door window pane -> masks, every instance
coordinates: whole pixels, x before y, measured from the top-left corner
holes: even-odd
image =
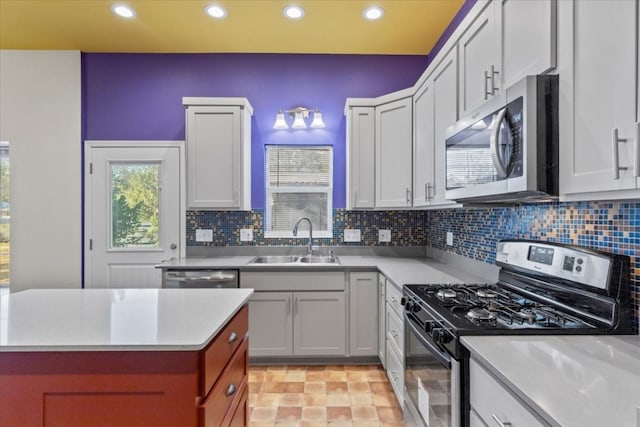
[[[5,141],[0,141],[0,294],[3,288],[8,288],[9,284],[10,236],[10,214],[9,191],[10,174],[9,161],[9,143]]]
[[[112,191],[111,204],[112,226],[111,247],[116,248],[139,248],[159,247],[159,182],[160,164],[151,164],[111,163],[111,185]]]

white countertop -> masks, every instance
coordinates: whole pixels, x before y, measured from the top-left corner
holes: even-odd
[[[631,336],[515,336],[463,337],[462,342],[471,352],[473,357],[477,359],[541,416],[554,426],[575,427],[640,427],[640,336]]]
[[[470,283],[486,282],[483,279],[439,261],[428,258],[411,258],[375,256],[338,255],[339,265],[310,265],[306,266],[282,264],[274,265],[246,265],[255,256],[223,256],[207,258],[182,258],[161,264],[161,268],[195,268],[240,269],[244,271],[284,271],[294,269],[298,271],[336,270],[363,269],[378,270],[398,286],[406,284]]]
[[[0,297],[0,352],[19,351],[147,351],[170,350],[201,350],[248,300],[254,290],[250,289],[48,289],[37,290],[33,289],[11,294]]]

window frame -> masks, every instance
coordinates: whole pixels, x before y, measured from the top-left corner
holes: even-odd
[[[331,145],[306,145],[284,144],[269,144],[265,146],[264,169],[265,208],[264,215],[264,238],[273,238],[309,239],[309,231],[306,224],[301,226],[295,237],[292,230],[287,231],[283,230],[268,230],[271,216],[269,198],[273,191],[276,187],[279,193],[327,193],[327,230],[318,230],[314,224],[313,238],[333,238],[333,207],[334,171],[334,147]],[[285,186],[275,187],[270,187],[269,172],[269,150],[271,147],[278,148],[284,148],[305,150],[316,149],[328,149],[329,153],[329,186],[325,187],[318,186],[300,187],[289,187]]]

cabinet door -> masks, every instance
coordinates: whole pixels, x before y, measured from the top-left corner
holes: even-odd
[[[528,75],[541,74],[556,67],[556,32],[557,26],[556,7],[556,0],[497,0],[497,5],[502,45],[502,63],[500,68],[501,74],[502,87],[507,88],[514,83]]]
[[[346,340],[345,299],[344,292],[297,292],[293,294],[294,316],[294,354],[312,356],[337,355],[345,356],[346,352]]]
[[[416,207],[428,206],[431,201],[431,194],[434,184],[434,168],[436,161],[434,148],[435,144],[434,136],[435,132],[434,125],[434,97],[433,82],[430,78],[418,89],[413,98],[414,131],[413,162],[413,206]]]
[[[349,286],[350,355],[355,356],[374,356],[378,354],[378,299],[379,287],[377,273],[364,272],[360,273],[350,273]]]
[[[376,207],[390,207],[397,208],[410,207],[412,203],[412,172],[411,168],[412,162],[412,98],[406,98],[377,107],[376,108],[376,133],[375,137],[376,147],[376,180],[376,198],[375,203]]]
[[[375,147],[375,107],[352,107],[349,113],[347,149],[347,209],[368,208],[373,208],[375,195],[374,188],[375,163],[374,159]]]
[[[499,73],[498,67],[500,55],[500,45],[496,29],[493,4],[489,4],[487,8],[477,17],[460,39],[459,44],[461,59],[460,86],[460,107],[462,116],[468,116],[481,105],[498,90],[497,83],[499,79],[499,74],[491,76],[492,66],[495,73]],[[492,83],[495,90],[492,92]]]
[[[379,274],[378,285],[378,355],[383,367],[386,367],[386,297],[385,293],[386,283],[386,278],[381,274]]]
[[[636,178],[633,170],[635,109],[638,84],[636,39],[638,2],[625,0],[595,1],[562,1],[558,3],[559,23],[559,37],[560,121],[563,125],[560,129],[560,190],[561,194],[600,192],[612,190],[627,190],[636,188]],[[618,170],[619,178],[614,178],[616,156],[619,166],[627,170]],[[626,142],[617,143],[612,140],[616,131]],[[638,197],[638,192],[632,192],[631,197]]]
[[[292,303],[292,294],[288,292],[256,292],[252,295],[249,305],[249,352],[250,356],[284,356],[293,354]]]
[[[240,209],[241,163],[241,108],[233,106],[189,106],[186,113],[187,117],[186,139],[187,175],[187,203],[189,208],[216,208],[227,209],[231,208]]]
[[[458,119],[458,74],[457,59],[458,53],[455,47],[445,58],[441,64],[435,70],[432,84],[434,96],[434,131],[433,142],[434,146],[433,153],[434,175],[433,187],[430,193],[430,205],[436,205],[455,204],[445,198],[446,184],[446,170],[445,166],[446,158],[446,129],[455,124]]]

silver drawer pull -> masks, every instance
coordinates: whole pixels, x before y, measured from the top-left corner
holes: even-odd
[[[228,339],[228,343],[230,344],[236,341],[238,337],[238,335],[234,332],[232,332],[229,337]]]
[[[507,421],[501,421],[499,417],[495,414],[492,414],[492,417],[495,422],[501,427],[508,427],[512,426],[512,423]]]
[[[226,394],[226,396],[230,396],[234,394],[235,394],[236,390],[236,386],[234,384],[230,384],[227,389]]]

